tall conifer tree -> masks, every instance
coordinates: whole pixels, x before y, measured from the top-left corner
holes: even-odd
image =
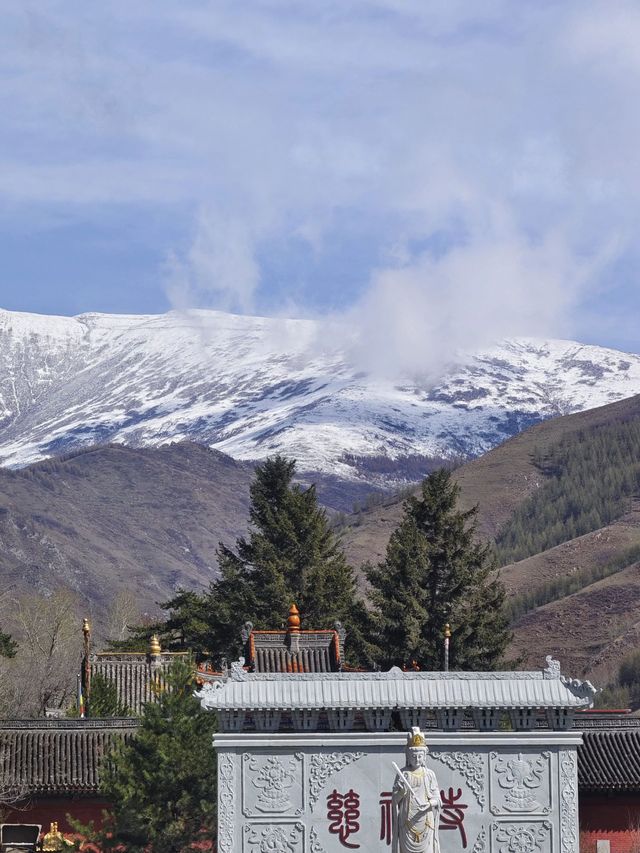
[[[201,710],[200,702],[192,695],[195,688],[192,662],[179,660],[172,664],[167,680],[168,688],[159,698],[158,702],[145,705],[140,728],[135,737],[119,746],[104,764],[101,773],[101,792],[110,805],[100,832],[77,824],[75,828],[105,851],[126,851],[130,853],[180,853],[197,848],[205,849],[215,838],[216,790],[216,765],[212,737],[215,727],[215,714]]]
[[[348,651],[352,662],[360,662],[365,656],[364,624],[367,616],[364,607],[356,598],[355,578],[335,535],[330,528],[325,511],[319,506],[315,487],[304,488],[294,482],[295,462],[278,455],[259,465],[251,487],[250,534],[237,540],[235,550],[220,544],[218,555],[221,575],[203,597],[190,592],[182,592],[163,606],[172,611],[164,630],[181,632],[185,644],[210,651],[216,657],[239,654],[240,650],[239,628],[244,621],[251,621],[257,629],[282,628],[291,603],[298,604],[305,628],[330,628],[336,619],[342,621],[349,633]]]
[[[446,470],[439,470],[423,481],[420,497],[411,497],[406,501],[404,518],[390,540],[384,562],[367,570],[382,665],[410,665],[415,660],[421,668],[439,669],[443,661],[443,637],[445,625],[450,622],[452,628],[451,663],[455,669],[491,669],[498,665],[510,638],[507,619],[503,613],[504,590],[498,579],[489,546],[476,541],[476,510],[462,511],[456,508],[459,488]]]

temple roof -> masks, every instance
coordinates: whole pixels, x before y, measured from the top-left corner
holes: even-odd
[[[404,672],[396,667],[386,672],[270,674],[248,673],[238,664],[233,665],[227,679],[217,683],[205,685],[200,695],[204,707],[217,710],[320,709],[378,709],[426,708],[433,709],[456,708],[559,708],[576,709],[592,707],[595,690],[590,683],[573,680],[561,676],[558,663],[548,658],[548,669],[528,672]]]
[[[344,631],[338,622],[334,629],[300,630],[300,615],[296,605],[292,604],[289,610],[286,629],[277,630],[255,630],[251,622],[245,623],[242,635],[245,644],[247,667],[250,671],[257,673],[315,673],[338,672],[342,666]]]
[[[635,791],[640,790],[640,718],[627,716],[612,720],[599,720],[596,725],[606,725],[607,728],[584,728],[583,744],[578,751],[578,772],[580,788],[584,790]]]
[[[21,799],[36,795],[64,795],[75,794],[94,795],[98,793],[100,764],[103,757],[119,739],[131,737],[140,725],[136,719],[44,720],[5,720],[0,723],[0,782],[3,791],[12,799]]]

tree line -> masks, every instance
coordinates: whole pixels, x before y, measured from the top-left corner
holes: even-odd
[[[368,605],[357,591],[356,576],[324,511],[319,505],[314,487],[304,489],[294,482],[295,463],[278,455],[258,466],[251,489],[250,534],[237,540],[233,549],[221,544],[218,551],[220,574],[203,593],[181,590],[163,606],[169,615],[164,623],[136,629],[126,646],[144,648],[151,633],[160,633],[164,648],[190,650],[194,656],[207,656],[219,664],[242,653],[240,627],[248,620],[258,629],[281,628],[292,602],[297,604],[308,628],[327,628],[339,619],[348,631],[347,656],[350,665],[387,668],[393,665],[438,669],[442,667],[442,647],[445,624],[452,624],[453,665],[459,669],[491,669],[498,666],[511,636],[503,611],[504,591],[497,577],[491,549],[476,539],[475,510],[463,512],[456,507],[459,489],[447,471],[436,471],[423,482],[420,494],[406,499],[403,519],[391,538],[384,561],[363,568],[369,587]],[[170,688],[156,702],[146,705],[138,735],[111,755],[101,783],[101,793],[111,804],[101,828],[76,826],[102,850],[125,850],[129,853],[179,853],[215,839],[215,758],[211,742],[216,716],[202,710],[193,695],[193,664],[178,660],[169,674]],[[99,696],[90,700],[101,713],[121,713],[111,686],[99,683]]]
[[[565,438],[544,453],[538,449],[534,451],[533,462],[546,479],[540,487],[516,509],[496,538],[496,552],[499,564],[504,565],[518,561],[605,526],[621,516],[630,509],[632,497],[640,491],[640,423],[636,420],[596,427]]]
[[[204,592],[181,590],[161,607],[168,613],[166,621],[135,630],[126,647],[142,647],[152,632],[158,633],[165,648],[176,650],[190,649],[213,660],[215,664],[238,657],[242,653],[241,625],[250,620],[257,629],[281,629],[291,604],[296,602],[307,628],[327,628],[339,620],[348,631],[347,661],[351,666],[380,667],[417,665],[428,670],[441,668],[444,624],[451,623],[452,664],[459,669],[492,669],[498,666],[511,636],[503,609],[504,595],[490,547],[476,539],[476,510],[462,511],[457,508],[459,489],[448,470],[437,470],[424,480],[418,495],[406,498],[402,521],[392,535],[383,561],[361,567],[368,586],[368,602],[357,590],[356,575],[324,510],[318,503],[315,487],[304,488],[294,482],[296,462],[277,455],[258,466],[251,488],[250,534],[237,540],[234,549],[220,543],[218,554],[220,574]]]

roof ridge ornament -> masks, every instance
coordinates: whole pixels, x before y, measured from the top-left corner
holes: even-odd
[[[248,681],[248,675],[244,668],[245,664],[245,658],[241,656],[237,661],[233,661],[231,664],[230,676],[233,681]]]
[[[561,665],[559,660],[554,659],[550,654],[545,657],[545,659],[547,666],[544,670],[544,677],[549,679],[554,678],[561,678]]]
[[[295,603],[292,603],[289,610],[287,622],[287,631],[290,633],[299,632],[301,623],[300,614],[298,608]]]

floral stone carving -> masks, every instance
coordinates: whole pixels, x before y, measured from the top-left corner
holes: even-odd
[[[479,832],[473,847],[472,849],[472,853],[483,853],[486,849],[486,837],[487,835],[485,826],[482,826]]]
[[[291,825],[277,825],[273,824],[245,826],[245,849],[254,853],[302,853],[303,825],[298,823]]]
[[[552,825],[547,820],[539,823],[517,823],[493,824],[494,840],[494,849],[499,853],[532,853],[548,849],[547,839]]]
[[[309,835],[310,844],[309,847],[310,853],[326,853],[322,845],[319,840],[316,828],[312,827],[310,830]]]
[[[448,767],[459,771],[465,778],[470,788],[476,797],[480,806],[484,808],[485,800],[484,792],[485,784],[485,763],[484,758],[481,754],[457,751],[451,752],[430,751],[429,757],[441,762]]]
[[[492,758],[497,759],[495,765],[495,772],[498,783],[501,788],[506,790],[503,803],[505,810],[512,812],[527,812],[543,810],[543,806],[534,795],[533,790],[539,788],[548,765],[549,752],[538,756],[525,758],[521,752],[514,758],[497,757],[497,753],[492,753]]]
[[[269,756],[262,763],[258,756],[253,756],[248,763],[249,768],[256,774],[250,783],[259,790],[255,805],[256,809],[263,812],[281,813],[293,808],[290,799],[289,792],[294,784],[296,775],[296,762],[291,758],[286,764],[276,756]]]
[[[560,753],[560,813],[562,853],[577,853],[579,848],[577,827],[578,807],[577,784],[577,764],[576,755],[574,751],[565,750]]]
[[[320,792],[333,774],[363,757],[363,752],[336,752],[332,753],[317,753],[310,756],[309,775],[309,802],[312,810]]]
[[[234,853],[235,798],[234,791],[235,770],[233,757],[226,753],[220,753],[218,760],[218,847],[219,853]]]

